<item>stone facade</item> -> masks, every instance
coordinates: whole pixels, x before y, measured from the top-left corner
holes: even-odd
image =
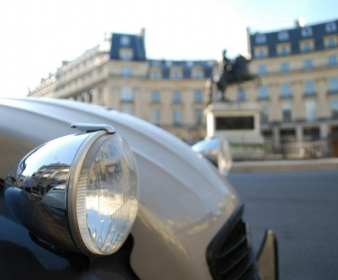
[[[29,96],[69,99],[100,105],[134,115],[161,127],[173,134],[186,141],[197,141],[204,138],[206,129],[203,114],[207,101],[205,89],[205,80],[218,70],[218,61],[187,61],[147,60],[145,57],[143,34],[139,35],[114,34],[102,44],[86,52],[74,61],[64,62],[54,75],[53,89],[47,90],[45,84],[39,85],[34,91],[30,92]],[[108,44],[109,47],[101,47]]]
[[[259,102],[262,112],[262,131],[265,136],[274,138],[275,146],[279,147],[284,137],[295,137],[300,143],[306,138],[325,138],[338,132],[338,20],[305,27],[298,26],[292,29],[282,30],[276,32],[249,34],[252,59],[250,66],[251,71],[260,75],[262,84],[258,91],[249,91],[246,99]]]

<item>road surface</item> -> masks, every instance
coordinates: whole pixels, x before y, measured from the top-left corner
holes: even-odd
[[[338,279],[338,170],[321,170],[323,171],[271,172],[241,173],[230,173],[228,178],[240,195],[245,205],[244,219],[250,224],[254,245],[257,249],[266,228],[270,228],[278,235],[280,280],[304,279],[308,280],[329,279]]]

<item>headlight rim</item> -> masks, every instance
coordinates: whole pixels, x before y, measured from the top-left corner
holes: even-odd
[[[103,131],[98,131],[96,132],[91,132],[89,136],[83,143],[79,149],[72,165],[71,171],[68,182],[67,204],[66,206],[69,224],[70,234],[72,238],[74,243],[82,253],[88,256],[101,256],[100,254],[96,254],[89,250],[85,244],[82,238],[78,223],[77,212],[77,205],[78,183],[83,165],[85,159],[89,151],[96,141],[101,137],[107,134]]]

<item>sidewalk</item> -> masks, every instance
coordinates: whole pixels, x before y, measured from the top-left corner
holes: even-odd
[[[267,161],[252,161],[234,162],[230,172],[245,172],[268,171],[288,171],[311,170],[338,169],[338,158],[330,158],[326,159],[322,159],[300,160],[289,160]]]

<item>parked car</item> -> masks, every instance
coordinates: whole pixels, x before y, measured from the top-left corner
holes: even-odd
[[[248,229],[242,218],[244,206],[235,190],[226,178],[206,159],[180,140],[158,127],[129,115],[102,107],[72,101],[34,98],[18,99],[0,98],[0,167],[1,189],[0,220],[2,227],[0,234],[1,279],[8,279],[163,279],[277,279],[276,243],[272,232],[268,231],[257,258],[252,251]],[[29,192],[32,181],[48,182]]]

